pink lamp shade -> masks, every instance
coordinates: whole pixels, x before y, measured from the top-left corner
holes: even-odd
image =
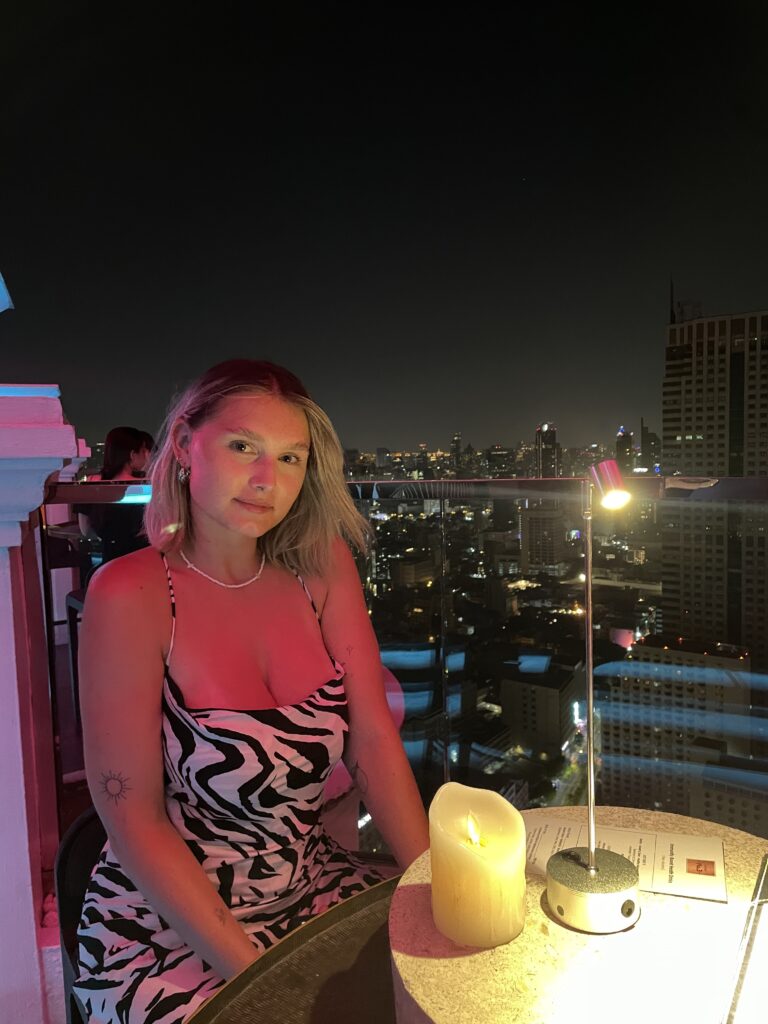
[[[629,501],[630,496],[625,487],[621,472],[616,461],[610,458],[592,466],[589,471],[590,478],[599,497],[600,503],[604,508],[611,509],[621,508]]]

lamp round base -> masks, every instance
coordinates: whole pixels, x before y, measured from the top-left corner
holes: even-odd
[[[595,849],[595,874],[588,869],[588,848],[573,848],[562,850],[552,855],[547,864],[547,899],[553,915],[565,925],[583,932],[598,934],[607,934],[627,929],[636,923],[640,915],[638,896],[639,874],[634,864],[626,858],[612,851],[601,849]]]

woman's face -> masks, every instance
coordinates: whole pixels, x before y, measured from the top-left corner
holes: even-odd
[[[262,536],[284,519],[299,495],[305,478],[310,445],[309,427],[304,412],[279,397],[270,395],[236,395],[223,400],[212,417],[189,436],[186,456],[180,460],[190,468],[189,484],[192,514],[196,530],[231,531],[250,537]]]
[[[131,452],[129,467],[130,471],[134,473],[145,473],[151,458],[151,453],[147,447],[142,448]]]

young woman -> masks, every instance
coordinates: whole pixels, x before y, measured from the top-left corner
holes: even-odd
[[[93,800],[109,835],[86,896],[80,930],[80,974],[74,989],[91,1024],[178,1024],[220,985],[303,921],[387,876],[335,845],[320,826],[324,783],[341,756],[403,869],[429,845],[426,815],[385,699],[380,658],[348,542],[362,549],[368,534],[345,488],[340,445],[328,419],[294,375],[270,363],[236,360],[213,367],[183,395],[171,411],[151,473],[153,495],[145,519],[150,547],[111,562],[95,575],[88,591],[80,644],[80,682],[87,772]]]

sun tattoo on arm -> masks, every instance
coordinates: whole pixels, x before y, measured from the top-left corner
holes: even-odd
[[[120,773],[111,771],[101,773],[101,788],[107,799],[112,801],[116,804],[121,800],[127,799],[127,793],[132,787],[128,786],[129,779]]]

